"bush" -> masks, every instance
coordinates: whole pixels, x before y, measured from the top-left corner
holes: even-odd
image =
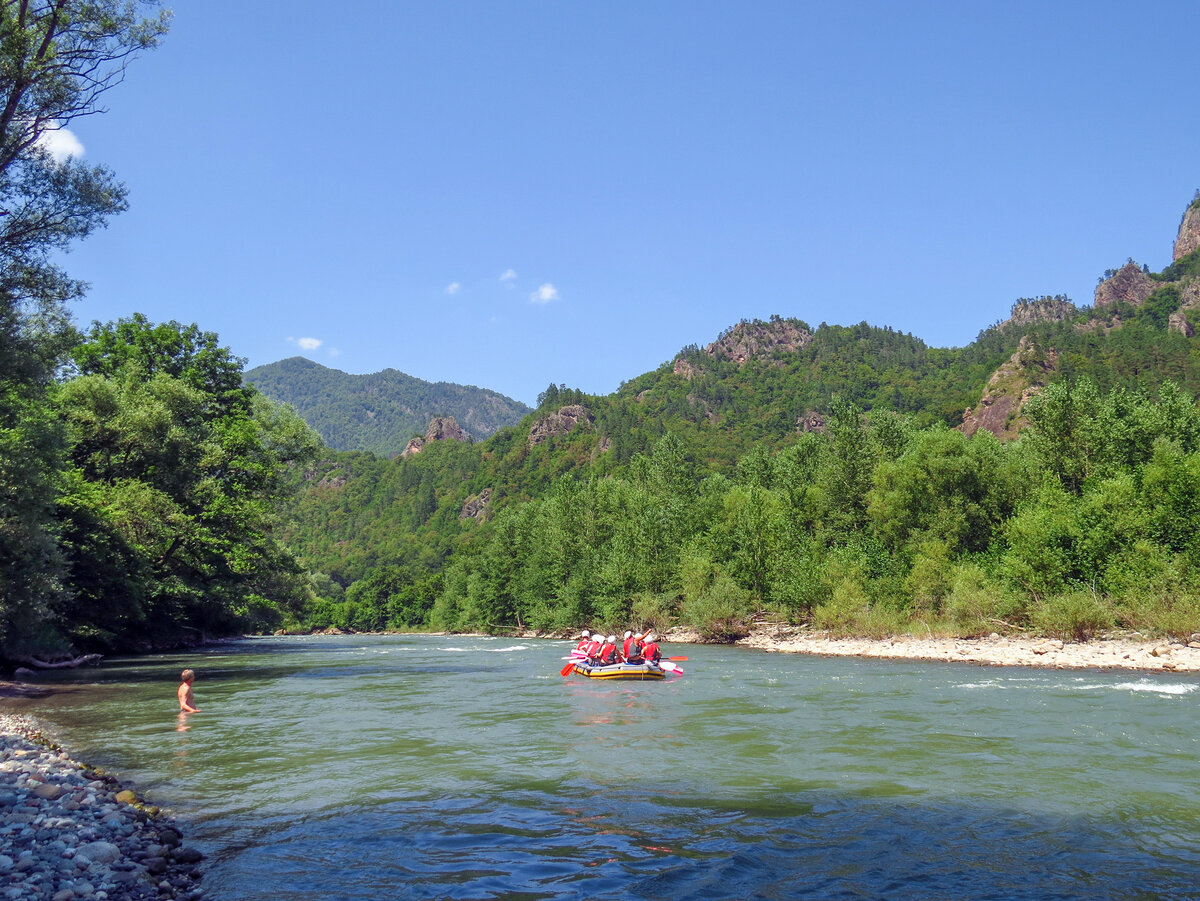
[[[857,579],[846,577],[836,584],[829,601],[814,608],[812,616],[813,625],[836,636],[846,636],[858,634],[859,625],[870,609],[869,599],[861,582]]]
[[[640,592],[633,596],[630,607],[631,621],[642,627],[646,627],[662,633],[674,622],[672,613],[679,599],[674,595],[649,592]]]
[[[752,610],[753,599],[750,592],[742,588],[727,574],[717,573],[698,595],[683,598],[680,607],[680,618],[686,624],[695,626],[705,640],[732,641],[746,636],[749,632],[748,620]]]
[[[950,576],[950,590],[944,600],[944,612],[954,624],[956,631],[965,637],[974,637],[1021,625],[1026,616],[1024,599],[990,577],[978,563],[967,561],[955,566]]]
[[[1061,639],[1083,642],[1102,632],[1112,628],[1115,624],[1115,616],[1107,602],[1090,591],[1073,591],[1047,598],[1037,603],[1031,611],[1031,621],[1035,629]]]

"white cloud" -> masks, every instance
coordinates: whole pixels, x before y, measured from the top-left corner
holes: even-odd
[[[301,337],[296,340],[296,342],[301,349],[309,351],[316,351],[323,343],[321,339],[309,337]]]
[[[545,283],[538,288],[530,297],[530,301],[534,303],[543,304],[559,299],[559,295],[557,290],[553,284],[549,283]]]
[[[451,282],[445,289],[445,293],[449,295],[453,295],[458,293],[460,291],[461,287],[460,283],[456,282]]]
[[[516,279],[517,275],[516,271],[510,268],[508,269],[499,276],[499,280],[502,282],[510,282]]]
[[[61,164],[73,157],[83,156],[85,148],[75,134],[65,127],[54,127],[43,132],[36,143],[50,155],[54,161]]]

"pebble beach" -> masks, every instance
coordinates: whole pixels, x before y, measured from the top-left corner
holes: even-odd
[[[1105,636],[1085,642],[1065,642],[1060,639],[993,635],[976,639],[926,638],[903,636],[881,639],[839,638],[822,633],[787,627],[760,627],[739,641],[738,645],[776,652],[885,659],[962,662],[988,666],[1018,666],[1069,669],[1132,670],[1167,672],[1200,672],[1200,634],[1191,636],[1188,641],[1170,640],[1153,641],[1131,636]]]
[[[156,809],[143,803],[136,793],[111,776],[72,760],[66,752],[44,737],[33,722],[25,717],[0,714],[0,899],[131,901],[146,899],[201,899],[201,852],[187,846],[172,820]]]

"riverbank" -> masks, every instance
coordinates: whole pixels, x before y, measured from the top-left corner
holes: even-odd
[[[881,639],[837,638],[824,633],[779,625],[759,625],[746,637],[734,644],[773,652],[886,659],[964,662],[988,666],[1019,666],[1066,669],[1118,669],[1178,672],[1200,672],[1200,635],[1193,636],[1189,642],[1160,640],[1154,641],[1131,635],[1110,635],[1079,643],[1026,636],[1011,637],[994,634],[988,637],[969,639],[899,636]],[[666,641],[699,641],[699,635],[693,632],[669,632]]]
[[[196,901],[204,896],[199,886],[201,852],[183,845],[181,835],[171,819],[143,802],[115,778],[71,759],[66,753],[44,737],[33,721],[21,716],[0,714],[0,808],[5,812],[0,824],[0,899],[139,901],[173,899]]]

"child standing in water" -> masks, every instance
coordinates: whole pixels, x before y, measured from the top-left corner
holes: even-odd
[[[194,705],[194,698],[192,686],[195,676],[194,671],[190,669],[185,669],[181,674],[182,681],[177,690],[177,695],[181,712],[186,713],[201,712]]]

